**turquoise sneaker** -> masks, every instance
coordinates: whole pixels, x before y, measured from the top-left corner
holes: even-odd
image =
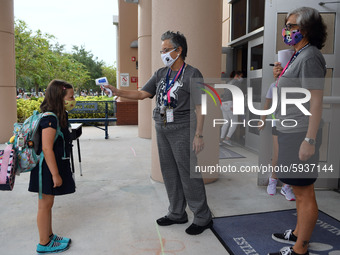
[[[65,251],[69,248],[69,243],[63,243],[57,242],[53,240],[51,240],[48,246],[44,246],[40,244],[37,245],[37,253],[40,254],[57,253]]]
[[[52,235],[54,236],[50,237],[50,241],[51,240],[61,243],[65,243],[69,244],[71,243],[71,239],[69,238],[64,237],[60,237],[54,234]]]

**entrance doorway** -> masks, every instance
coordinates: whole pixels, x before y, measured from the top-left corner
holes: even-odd
[[[248,42],[248,48],[247,71],[248,74],[247,79],[247,88],[252,88],[252,99],[253,105],[255,109],[261,109],[262,80],[263,56],[263,36],[262,36]],[[247,118],[246,119],[246,132],[245,143],[246,147],[251,149],[255,151],[259,150],[259,138],[260,133],[257,127],[257,123],[251,120],[257,120],[262,118],[254,114],[249,111],[247,106],[246,111]]]
[[[324,175],[324,172],[320,171],[318,179],[314,187],[322,188],[335,189],[339,189],[339,170],[340,164],[339,160],[340,142],[339,130],[340,124],[340,87],[337,85],[339,81],[339,74],[340,60],[338,56],[340,35],[339,17],[340,5],[325,1],[325,5],[320,5],[318,0],[311,0],[304,3],[305,6],[314,8],[318,10],[326,24],[328,37],[325,45],[321,52],[323,53],[327,64],[327,68],[326,81],[324,90],[323,111],[322,117],[324,121],[322,141],[322,145],[320,149],[320,169],[333,169],[332,173],[328,170],[329,177]],[[269,63],[273,63],[277,58],[277,52],[286,47],[282,41],[282,35],[277,31],[281,31],[284,24],[284,19],[287,13],[292,10],[301,6],[300,1],[292,0],[281,1],[276,0],[266,1],[265,12],[264,46],[263,59],[264,64],[262,86],[268,86],[272,80],[272,68],[269,68]],[[271,149],[269,132],[262,132],[260,142],[259,164],[268,164],[270,161]],[[259,174],[259,179],[268,179],[264,174]],[[272,37],[276,34],[276,39]]]

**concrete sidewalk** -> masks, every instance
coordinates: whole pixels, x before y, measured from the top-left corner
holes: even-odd
[[[192,223],[192,213],[188,209],[189,223],[182,225],[175,225],[167,227],[158,227],[154,221],[167,213],[168,201],[165,189],[163,184],[154,182],[150,178],[151,156],[151,140],[139,138],[137,126],[111,126],[109,132],[110,136],[108,140],[104,140],[104,132],[93,127],[83,127],[83,134],[80,139],[83,174],[80,178],[76,144],[74,148],[77,192],[71,195],[56,197],[53,212],[53,225],[55,233],[72,238],[71,248],[62,254],[82,255],[107,254],[131,255],[174,254],[178,255],[229,254],[209,229],[199,236],[189,236],[184,231]],[[27,191],[28,186],[29,174],[23,174],[17,177],[14,190],[10,192],[0,192],[1,209],[0,214],[0,254],[13,255],[35,254],[36,245],[39,240],[36,224],[37,200],[37,195]],[[257,174],[221,174],[220,179],[216,182],[206,186],[209,205],[215,217],[294,208],[296,203],[287,201],[280,195],[272,196],[266,195],[266,187],[257,187]],[[340,194],[332,191],[317,191],[317,197],[319,209],[340,220]],[[240,147],[231,148],[247,158],[227,160],[228,164],[243,165],[257,165],[257,155]],[[0,144],[1,149],[5,146]]]

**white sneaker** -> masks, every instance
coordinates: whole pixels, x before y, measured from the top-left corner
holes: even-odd
[[[274,178],[271,178],[270,176],[269,181],[267,188],[267,193],[270,195],[275,195],[276,193],[276,188],[278,180]]]
[[[291,187],[288,185],[284,185],[281,189],[281,194],[289,201],[295,201],[296,199]]]
[[[223,144],[224,143],[230,146],[231,147],[233,147],[233,145],[231,141],[229,140],[223,140]]]

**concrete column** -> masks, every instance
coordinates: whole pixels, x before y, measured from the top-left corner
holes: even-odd
[[[221,74],[222,20],[222,0],[216,0],[212,1],[206,0],[172,0],[171,2],[164,0],[152,0],[152,70],[156,70],[163,66],[160,56],[159,51],[161,47],[161,42],[160,38],[163,33],[168,30],[179,31],[186,36],[188,45],[188,54],[186,62],[199,69],[205,78],[219,78]],[[204,132],[205,150],[198,155],[198,165],[208,165],[216,166],[219,161],[219,146],[218,144],[219,136],[212,126],[212,119],[220,112],[213,113],[208,111],[208,114],[205,119]],[[160,168],[154,157],[152,164],[152,178],[156,180],[161,180]],[[203,175],[206,182],[215,181],[218,175]],[[153,152],[156,151],[156,139],[153,130]]]
[[[118,69],[119,75],[122,73],[129,73],[130,77],[138,75],[138,71],[136,68],[136,62],[132,61],[132,57],[138,57],[138,48],[132,48],[131,43],[137,39],[138,33],[138,6],[135,4],[127,3],[123,0],[118,0],[119,12],[118,20],[119,27],[118,34],[118,49],[119,53],[118,64]],[[133,83],[129,80],[129,86],[123,88],[119,78],[118,83],[118,87],[125,90],[137,90],[137,83]],[[131,101],[130,99],[120,98],[120,101]]]
[[[150,0],[140,0],[138,7],[138,89],[144,85],[149,79],[152,75],[151,62],[151,23],[152,19],[151,12],[151,8],[152,4]],[[138,102],[138,127],[139,137],[144,138],[151,138],[152,114],[151,99],[145,99]]]
[[[118,23],[119,23],[118,36],[118,49],[119,53],[118,64],[118,79],[117,84],[119,88],[126,90],[137,90],[137,81],[130,79],[133,77],[138,77],[138,71],[136,67],[136,61],[138,61],[138,48],[130,44],[138,39],[138,6],[135,4],[128,3],[123,0],[118,1],[119,12]],[[117,103],[117,125],[134,125],[138,124],[138,102],[135,100],[131,100],[123,98],[118,98]],[[129,85],[125,84],[121,84],[120,78],[122,73],[129,74],[129,80],[128,78]]]
[[[17,120],[16,95],[16,83],[15,60],[14,28],[14,7],[13,0],[0,0],[0,73],[0,108],[2,112],[2,117],[0,121],[0,143],[5,143],[12,135],[13,129],[13,125]]]

